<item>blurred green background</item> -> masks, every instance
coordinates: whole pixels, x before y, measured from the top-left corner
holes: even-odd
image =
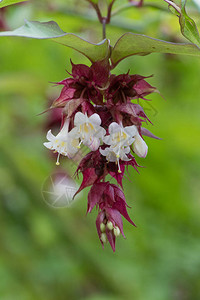
[[[66,70],[70,71],[70,57],[74,63],[90,63],[87,59],[70,49],[46,40],[36,40],[4,37],[0,39],[0,237],[0,300],[31,300],[78,299],[101,300],[124,299],[151,300],[200,300],[200,110],[200,58],[192,57],[154,54],[143,57],[131,57],[119,64],[115,70],[116,74],[129,71],[146,76],[154,74],[148,81],[159,89],[165,100],[157,94],[149,96],[152,102],[140,102],[154,125],[148,125],[148,129],[163,139],[159,141],[146,138],[149,149],[148,158],[136,160],[146,168],[140,168],[140,175],[130,169],[130,177],[125,179],[125,193],[128,204],[133,208],[128,210],[131,217],[138,226],[136,229],[124,221],[125,239],[118,237],[115,254],[107,244],[103,251],[97,235],[95,225],[96,211],[86,217],[87,197],[88,190],[82,193],[80,199],[70,207],[59,209],[53,209],[44,202],[41,193],[42,186],[46,178],[57,170],[48,150],[42,145],[46,138],[47,125],[51,117],[49,113],[37,116],[49,106],[49,102],[58,96],[60,88],[52,87],[51,82],[57,82],[67,77]],[[101,38],[101,27],[96,20],[96,15],[85,1],[56,0],[40,1],[35,0],[26,4],[11,6],[5,10],[6,27],[13,29],[24,24],[24,19],[44,21],[55,20],[65,32],[73,32],[93,42],[99,42]],[[178,19],[168,12],[149,8],[139,9],[133,8],[113,17],[106,34],[113,44],[122,34],[128,31],[146,34],[156,38],[180,42],[184,40],[179,32]],[[62,160],[62,168],[72,176],[75,168],[70,162]],[[191,3],[190,9],[196,21],[200,20],[199,8]],[[118,0],[115,9],[127,2]],[[168,8],[162,1],[158,1],[161,6]]]

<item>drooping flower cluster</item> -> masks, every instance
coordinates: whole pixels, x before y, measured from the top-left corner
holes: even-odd
[[[121,234],[124,236],[121,215],[134,225],[127,212],[127,205],[123,191],[123,187],[122,182],[125,171],[125,167],[131,165],[137,170],[139,166],[136,161],[134,155],[145,158],[147,154],[148,148],[144,140],[142,135],[157,138],[146,129],[141,126],[143,122],[150,122],[140,105],[132,102],[132,100],[144,99],[149,94],[157,90],[147,82],[143,76],[126,74],[116,75],[111,74],[108,60],[105,60],[93,63],[90,67],[80,64],[76,65],[72,63],[72,72],[71,77],[57,83],[63,86],[60,96],[52,103],[52,108],[62,108],[62,122],[60,132],[55,136],[49,130],[47,134],[48,142],[44,143],[46,147],[58,153],[56,165],[58,165],[60,154],[72,159],[79,150],[82,144],[92,150],[84,156],[80,162],[77,169],[76,174],[82,173],[83,179],[82,183],[76,194],[86,187],[91,186],[91,189],[88,195],[88,213],[96,206],[99,211],[96,222],[97,230],[102,246],[108,241],[115,252],[115,238]],[[116,180],[117,185],[111,183],[105,179],[108,174]]]

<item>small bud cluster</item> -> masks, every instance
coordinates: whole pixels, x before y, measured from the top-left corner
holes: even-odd
[[[117,226],[114,227],[113,223],[111,221],[107,221],[107,223],[101,223],[100,225],[100,229],[102,233],[101,234],[100,238],[103,243],[106,243],[108,241],[106,233],[106,228],[112,232],[113,232],[114,236],[116,237],[120,236],[120,232],[121,234],[119,227]]]
[[[80,162],[76,172],[77,175],[81,172],[83,176],[83,181],[77,193],[88,186],[92,186],[88,196],[88,212],[91,212],[95,205],[99,210],[96,223],[98,235],[102,245],[108,240],[114,252],[115,250],[115,238],[121,234],[124,236],[121,215],[134,225],[127,213],[127,206],[124,194],[122,190],[122,182],[125,170],[128,165],[132,166],[137,170],[138,165],[133,154],[143,158],[147,155],[148,148],[142,135],[157,138],[146,129],[141,126],[143,122],[150,122],[140,105],[132,102],[132,100],[144,99],[149,94],[157,90],[149,84],[147,82],[143,76],[126,74],[117,75],[111,74],[110,69],[109,60],[104,60],[93,63],[90,67],[81,64],[77,65],[72,63],[72,72],[71,77],[57,83],[63,86],[60,96],[53,103],[51,108],[62,108],[62,122],[60,131],[55,137],[49,129],[47,136],[48,142],[44,143],[45,147],[52,150],[58,154],[56,165],[59,165],[59,161],[60,155],[66,156],[70,159],[74,157],[79,150],[82,144],[89,148],[90,152],[85,155]],[[116,180],[118,185],[111,184],[109,181],[105,181],[106,175],[110,175]]]

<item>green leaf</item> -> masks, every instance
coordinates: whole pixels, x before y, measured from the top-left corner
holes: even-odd
[[[25,25],[22,26],[17,29],[10,31],[0,32],[0,36],[15,36],[33,38],[39,39],[43,39],[54,38],[66,35],[66,33],[62,30],[60,28],[57,23],[53,21],[47,22],[43,22],[45,23],[35,21],[29,22],[30,21],[25,21]]]
[[[129,56],[136,55],[146,55],[152,53],[163,53],[180,54],[196,56],[200,56],[200,50],[197,46],[193,44],[177,43],[172,43],[161,40],[156,39],[143,35],[131,33],[126,33],[117,41],[112,51],[111,58],[112,63],[114,68],[121,60]]]
[[[27,1],[28,0],[0,0],[0,8],[8,6],[14,4]]]
[[[193,43],[200,47],[200,38],[198,30],[196,25],[193,19],[188,16],[185,9],[186,1],[187,0],[182,0],[181,3],[181,13],[179,17],[180,27],[181,25],[181,31],[184,36]]]
[[[86,56],[87,58],[93,62],[95,61],[102,60],[108,56],[109,50],[109,40],[104,40],[98,44],[94,44],[87,41],[81,38],[74,34],[64,32],[58,25],[55,21],[46,22],[42,22],[32,21],[33,22],[26,21],[23,26],[13,31],[0,32],[0,36],[9,36],[24,37],[38,39],[51,39],[56,42],[65,46],[72,48]]]
[[[181,32],[185,38],[186,38],[193,43],[200,47],[200,36],[196,25],[193,19],[187,15],[186,8],[185,8],[187,0],[181,0],[181,5],[180,7],[173,3],[170,4],[171,1],[169,1],[169,2],[165,0],[169,5],[169,8],[174,8],[170,10],[173,11],[171,12],[178,16],[181,30]]]

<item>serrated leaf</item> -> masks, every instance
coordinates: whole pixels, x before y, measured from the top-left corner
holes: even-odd
[[[109,40],[104,40],[98,44],[94,44],[87,41],[81,38],[74,34],[65,32],[60,28],[56,22],[52,21],[48,22],[26,21],[24,25],[19,28],[12,31],[0,32],[0,36],[9,36],[24,37],[38,39],[51,39],[56,42],[65,46],[72,48],[77,51],[84,55],[93,62],[95,61],[102,60],[108,55],[109,47]]]
[[[26,0],[21,1],[23,0],[0,0],[0,8],[2,8],[13,4],[17,4],[18,3],[28,1]]]
[[[136,55],[146,55],[152,53],[162,53],[179,54],[196,56],[200,56],[200,49],[196,45],[187,43],[173,43],[161,40],[156,39],[143,35],[131,33],[126,33],[117,41],[112,51],[111,58],[112,64],[114,68],[120,61],[129,56]]]

